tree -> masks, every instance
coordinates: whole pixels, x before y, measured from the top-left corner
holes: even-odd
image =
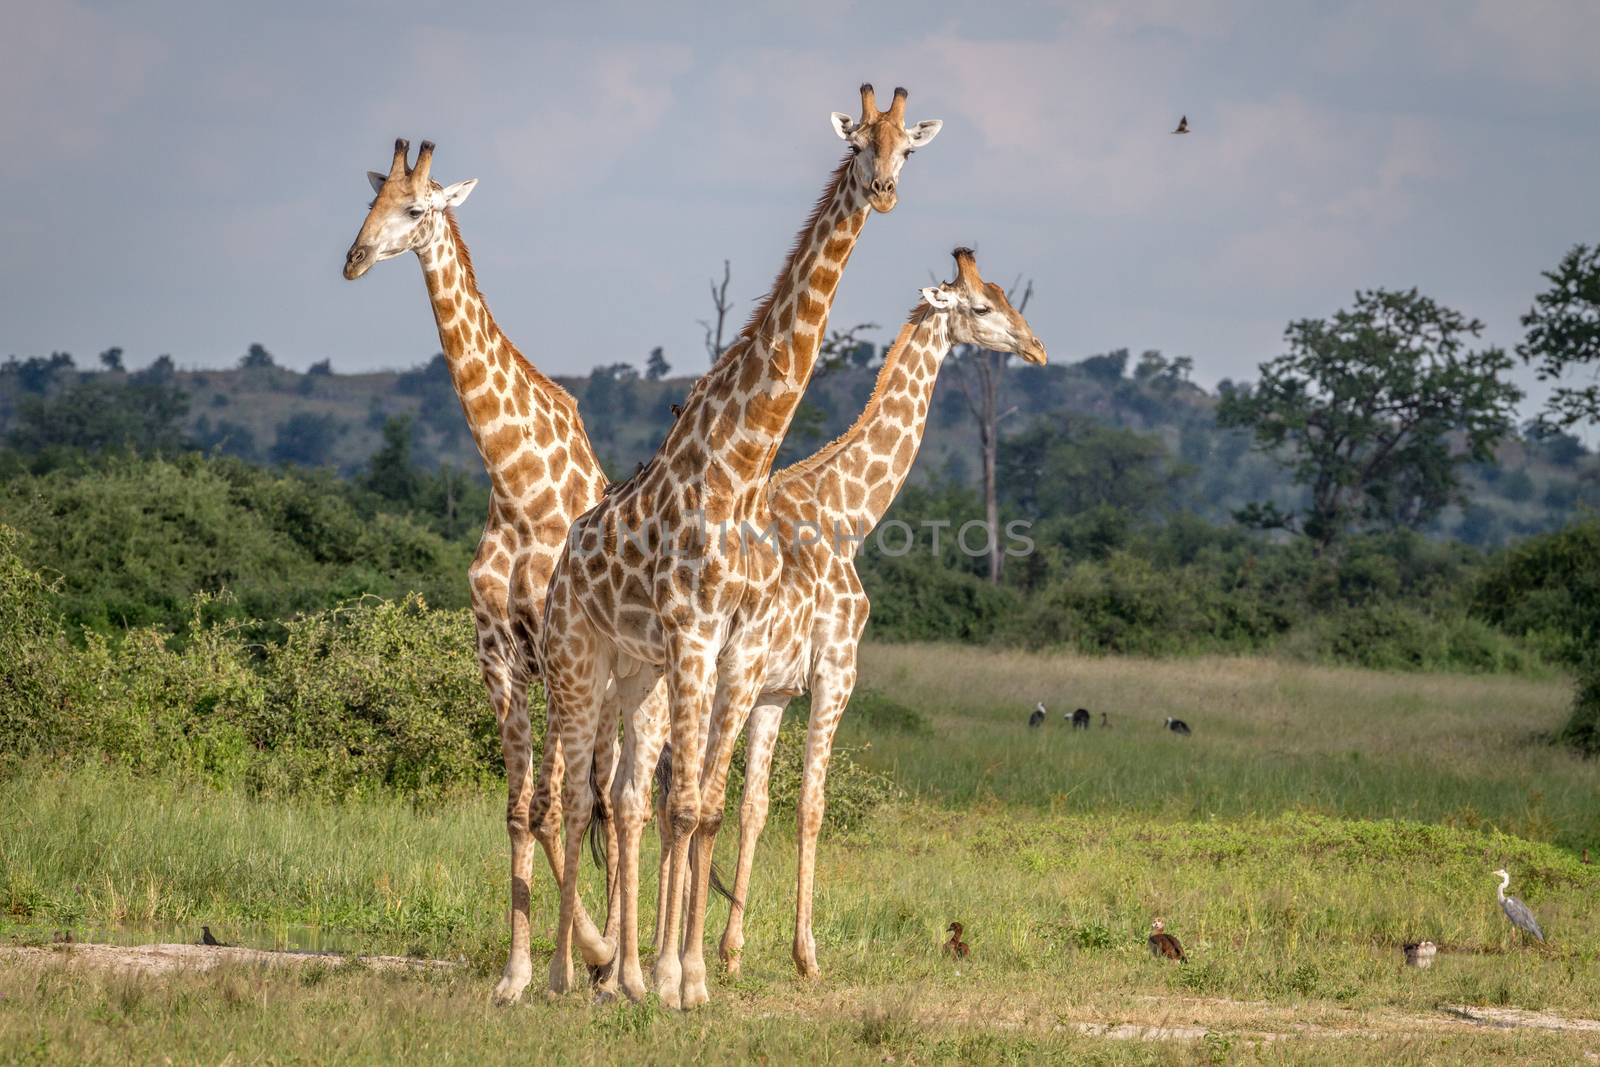
[[[724,273],[720,286],[714,278],[709,284],[715,320],[699,320],[699,324],[703,327],[705,336],[704,343],[711,363],[715,364],[727,347],[723,341],[727,316],[732,307],[732,302],[727,299],[727,292],[731,277],[731,261],[724,259]]]
[[[1018,410],[1014,405],[1002,410],[1000,404],[1001,385],[1009,354],[977,349],[970,345],[962,345],[953,353],[950,361],[956,369],[955,377],[976,425],[982,459],[982,475],[985,516],[990,528],[988,580],[999,585],[1004,561],[1004,543],[999,522],[996,470],[1000,422]],[[1017,311],[1023,313],[1033,293],[1032,280],[1027,281],[1019,301],[1015,295],[1018,286],[1023,284],[1020,278],[1007,294]]]
[[[661,346],[657,346],[650,351],[646,363],[645,378],[650,381],[658,381],[664,379],[670,372],[671,366],[664,356],[664,350]]]
[[[120,347],[114,346],[101,352],[98,358],[103,367],[109,372],[119,372],[124,370],[123,351]]]
[[[1539,381],[1559,382],[1570,372],[1588,368],[1592,377],[1600,377],[1600,242],[1592,248],[1581,244],[1574,246],[1553,271],[1541,272],[1551,286],[1535,297],[1534,305],[1520,320],[1527,333],[1517,352],[1526,363],[1536,364]],[[1553,428],[1569,428],[1581,422],[1600,422],[1600,382],[1581,386],[1557,386],[1549,398],[1540,421]]]
[[[1270,505],[1252,505],[1235,515],[1246,523],[1300,530],[1321,554],[1353,525],[1418,526],[1459,496],[1459,467],[1467,461],[1488,462],[1495,444],[1512,429],[1513,408],[1522,391],[1499,377],[1513,362],[1499,347],[1468,352],[1465,341],[1480,335],[1483,325],[1412,291],[1379,290],[1357,291],[1353,309],[1337,311],[1331,320],[1310,319],[1291,322],[1285,334],[1290,352],[1260,365],[1261,377],[1252,390],[1234,389],[1223,396],[1218,408],[1219,425],[1252,430],[1257,448],[1279,457],[1311,495],[1303,515],[1287,514]]]
[[[137,379],[125,384],[103,380],[103,376],[87,376],[48,396],[24,396],[18,407],[16,425],[9,438],[12,445],[28,455],[59,449],[79,449],[92,452],[140,452],[146,454],[179,451],[185,444],[181,423],[188,410],[189,397],[170,380]]]
[[[302,411],[294,414],[278,426],[275,441],[270,451],[270,457],[273,462],[311,467],[323,465],[329,461],[335,444],[345,428],[335,417],[329,414]]]
[[[421,476],[413,460],[413,422],[409,414],[387,418],[382,428],[383,444],[372,456],[362,483],[368,489],[387,500],[403,504],[411,504],[418,495],[421,484]]]
[[[307,376],[331,376],[333,373],[331,365],[331,359],[326,358],[313,363],[308,367],[306,372]]]
[[[276,366],[275,361],[270,352],[260,343],[252,343],[249,347],[246,354],[242,357],[239,364],[241,368],[270,368]]]

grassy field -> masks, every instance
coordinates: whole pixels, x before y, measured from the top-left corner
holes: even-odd
[[[1046,657],[922,646],[867,648],[862,681],[916,713],[849,717],[843,735],[908,793],[853,832],[823,835],[816,926],[823,980],[802,985],[789,962],[794,859],[791,829],[775,816],[757,863],[742,978],[716,984],[710,1008],[679,1018],[647,1006],[591,1007],[582,996],[495,1012],[486,1003],[504,948],[501,800],[489,794],[425,812],[398,803],[278,804],[103,771],[42,769],[0,785],[0,936],[35,943],[60,927],[126,941],[197,937],[202,922],[233,940],[270,946],[311,927],[337,948],[459,959],[449,974],[387,976],[353,966],[283,974],[241,969],[152,980],[0,956],[0,1062],[220,1062],[428,1061],[704,1062],[1455,1062],[1480,1055],[1515,1062],[1573,1062],[1600,1048],[1600,1033],[1483,1030],[1450,1022],[1440,1005],[1493,1005],[1593,1016],[1600,1001],[1600,933],[1593,925],[1600,870],[1580,863],[1578,849],[1600,847],[1600,770],[1541,743],[1570,699],[1562,681],[1363,673],[1253,660],[1143,661]],[[1490,870],[1505,864],[1551,938],[1545,947],[1520,944],[1496,907]],[[1025,727],[1027,711],[1041,697],[1054,713],[1080,705],[1110,712],[1112,729],[1074,733],[1056,716],[1040,731]],[[1185,942],[1191,963],[1167,967],[1145,955],[1143,933],[1156,914]],[[1401,969],[1399,944],[1422,936],[1441,943],[1440,961],[1427,973]],[[957,969],[937,951],[949,921],[966,923],[973,957]],[[1117,1025],[1167,1028],[1165,1040],[1115,1040],[1082,1030]],[[535,932],[553,922],[553,892],[537,882]],[[1159,729],[1168,713],[1190,721],[1195,736],[1179,740]]]

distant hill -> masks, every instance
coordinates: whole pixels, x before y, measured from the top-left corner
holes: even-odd
[[[238,369],[181,371],[167,365],[135,373],[82,371],[60,355],[0,363],[0,434],[10,434],[28,397],[46,397],[82,382],[131,383],[157,377],[188,397],[187,411],[178,419],[187,437],[200,447],[258,461],[329,467],[347,475],[361,471],[378,448],[386,419],[411,416],[419,462],[482,469],[441,356],[408,371],[339,375],[324,362],[304,374],[271,365],[269,357]],[[1135,360],[1121,350],[1074,363],[1009,369],[1001,408],[1016,408],[1001,426],[1012,434],[1040,421],[1092,420],[1158,437],[1183,473],[1166,511],[1189,511],[1219,522],[1251,499],[1293,503],[1296,494],[1277,465],[1251,449],[1248,437],[1215,427],[1216,396],[1186,381],[1187,363],[1149,352]],[[1571,437],[1540,441],[1517,438],[1501,445],[1496,463],[1471,469],[1467,507],[1447,510],[1433,531],[1486,547],[1563,525],[1584,509],[1600,509],[1600,459]],[[628,364],[613,364],[584,377],[557,379],[576,397],[599,456],[614,476],[627,473],[652,454],[672,422],[671,405],[686,396],[692,377],[647,380]],[[955,369],[947,366],[939,382],[915,479],[977,483],[979,473],[976,436]],[[877,368],[861,358],[819,375],[807,393],[806,410],[779,459],[785,464],[805,455],[848,427],[870,394]]]

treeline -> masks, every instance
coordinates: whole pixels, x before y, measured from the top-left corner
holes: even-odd
[[[481,516],[470,494],[485,483],[442,355],[410,371],[341,376],[323,361],[302,374],[278,366],[258,344],[235,370],[178,372],[167,359],[130,374],[119,351],[101,370],[83,370],[65,353],[0,362],[0,475],[70,466],[82,455],[119,451],[171,455],[190,449],[262,465],[328,470],[349,480],[364,477],[379,454],[403,446],[414,465],[435,479],[439,508],[469,517],[463,531]],[[1002,462],[1019,463],[1025,449],[1122,433],[1132,448],[1160,459],[1165,488],[1157,507],[1162,515],[1192,514],[1225,525],[1243,508],[1264,502],[1290,512],[1307,498],[1254,443],[1249,429],[1219,425],[1218,407],[1241,390],[1232,382],[1213,395],[1190,383],[1188,360],[1120,350],[1073,363],[1010,371],[1001,386]],[[1503,438],[1461,472],[1461,490],[1420,525],[1429,535],[1491,548],[1559,527],[1600,502],[1600,459],[1569,433],[1522,431]],[[626,474],[653,452],[671,424],[671,406],[686,394],[691,379],[665,377],[664,361],[643,370],[618,362],[561,382],[576,396],[599,456],[612,475]],[[779,461],[798,460],[848,427],[869,395],[882,348],[855,342],[824,367],[811,386]],[[915,483],[978,486],[982,465],[958,365],[952,364],[939,379]]]

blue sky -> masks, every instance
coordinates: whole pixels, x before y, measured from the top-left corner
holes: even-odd
[[[1035,279],[1030,321],[1058,360],[1124,346],[1193,356],[1199,381],[1251,376],[1293,318],[1330,314],[1359,287],[1412,285],[1487,322],[1492,340],[1509,345],[1544,270],[1575,242],[1600,240],[1600,5],[1587,2],[992,4],[810,2],[804,5],[531,4],[54,3],[19,7],[0,46],[0,181],[10,194],[0,229],[0,357],[69,349],[84,363],[115,343],[136,367],[167,351],[183,366],[226,366],[257,340],[292,367],[329,357],[340,372],[415,364],[438,348],[418,268],[408,256],[347,284],[338,271],[370,197],[363,172],[385,169],[394,136],[437,141],[436,178],[482,180],[459,216],[490,306],[523,353],[550,373],[582,373],[598,362],[639,361],[658,343],[680,371],[700,371],[707,281],[730,258],[738,319],[758,299],[841,151],[827,115],[857,109],[856,83],[910,87],[909,119],[943,118],[941,137],[907,164],[897,211],[871,220],[844,280],[833,324],[877,321],[886,340],[931,272],[947,275],[951,246],[972,243],[989,277]],[[1166,134],[1182,112],[1196,133]]]

